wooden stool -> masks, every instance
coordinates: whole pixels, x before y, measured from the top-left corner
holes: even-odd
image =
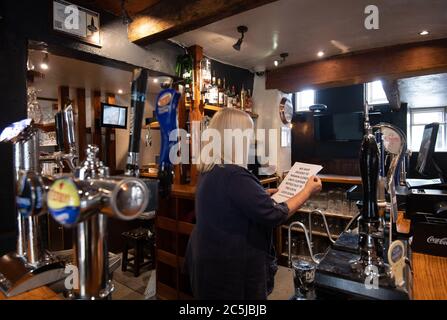
[[[155,254],[154,241],[153,237],[149,237],[149,229],[142,228],[138,228],[133,230],[122,233],[124,243],[122,259],[122,271],[125,272],[129,266],[134,273],[134,277],[138,277],[142,268],[146,266],[150,266],[149,270],[155,268]],[[133,260],[133,264],[129,262]]]

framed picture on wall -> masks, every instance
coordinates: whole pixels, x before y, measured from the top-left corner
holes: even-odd
[[[63,0],[53,0],[53,29],[58,32],[61,32],[76,38],[83,42],[100,47],[101,46],[100,25],[100,17],[99,13],[84,8]]]
[[[281,132],[280,141],[281,147],[291,147],[291,129],[290,127],[282,126],[281,128]]]

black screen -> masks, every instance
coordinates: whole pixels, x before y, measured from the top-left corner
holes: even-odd
[[[437,133],[438,135],[439,123],[433,123],[425,126],[422,140],[420,148],[416,166],[416,170],[422,175],[428,174],[427,172],[429,163],[432,159],[436,143]]]
[[[361,140],[363,136],[362,113],[358,112],[354,112],[352,113],[341,113],[333,114],[315,115],[314,119],[315,121],[315,137],[320,141],[357,141]]]

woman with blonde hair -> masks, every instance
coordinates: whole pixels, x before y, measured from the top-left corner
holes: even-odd
[[[253,122],[247,113],[234,109],[222,109],[214,115],[208,128],[214,131],[213,137],[220,136],[220,141],[213,141],[213,148],[208,148],[207,157],[200,157],[204,162],[198,165],[200,174],[196,192],[196,225],[188,243],[185,264],[189,276],[194,297],[198,299],[266,299],[273,288],[273,279],[277,269],[273,243],[273,229],[286,221],[311,195],[321,191],[321,181],[316,177],[311,177],[302,191],[283,203],[277,203],[270,197],[276,190],[264,190],[258,179],[246,169],[248,160],[248,149],[253,130]],[[210,146],[206,143],[202,149]],[[243,143],[238,142],[242,137]]]

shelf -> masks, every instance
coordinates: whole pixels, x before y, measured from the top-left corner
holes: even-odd
[[[324,212],[325,216],[328,217],[332,217],[339,218],[343,219],[350,220],[354,217],[353,216],[349,216],[338,213],[326,212]],[[296,212],[303,213],[307,213],[307,214],[312,212],[314,210],[304,209],[300,209]]]
[[[148,129],[149,128],[153,130],[159,130],[160,128],[159,122],[152,122],[152,123],[145,125],[141,128],[146,129]]]
[[[205,105],[204,108],[204,110],[215,111],[215,112],[220,110],[224,108],[222,107],[211,105]],[[259,116],[258,114],[251,112],[244,111],[248,114],[254,119],[258,118]]]
[[[315,231],[317,230],[312,230],[312,235],[322,236],[328,238],[329,238],[327,234],[325,232]],[[292,227],[292,231],[303,233],[304,233],[303,229],[299,228]],[[331,233],[331,235],[333,239],[336,239],[340,236],[336,235],[332,235]],[[282,225],[281,227],[286,230],[288,230],[288,226]]]
[[[343,175],[327,174],[318,174],[318,176],[321,180],[323,182],[333,183],[352,184],[360,184],[362,183],[361,178],[360,176],[347,176]]]

